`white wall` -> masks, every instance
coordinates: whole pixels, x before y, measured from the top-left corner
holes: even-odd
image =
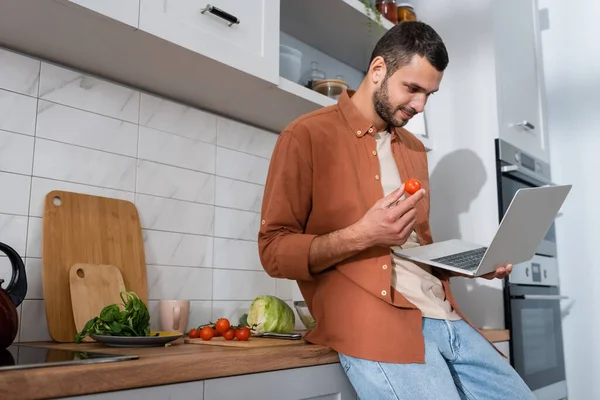
[[[458,238],[486,245],[491,240],[498,225],[497,195],[495,169],[494,139],[498,132],[494,54],[492,31],[492,14],[489,1],[475,0],[465,0],[458,6],[453,1],[423,0],[415,3],[416,11],[420,19],[429,24],[440,34],[448,49],[450,62],[441,84],[440,91],[431,97],[426,108],[427,131],[435,149],[429,153],[432,199],[431,222],[434,241]],[[505,328],[502,288],[502,281],[496,280],[453,278],[452,287],[458,303],[469,319],[478,326],[486,328]]]
[[[550,29],[542,33],[553,180],[558,183],[570,183],[574,186],[562,210],[564,214],[557,222],[557,233],[561,286],[562,293],[571,297],[563,305],[563,324],[568,386],[571,400],[600,399],[600,320],[599,259],[596,251],[600,240],[600,210],[597,205],[600,194],[597,176],[600,171],[600,158],[598,154],[600,147],[600,85],[600,27],[598,20],[600,5],[597,1],[576,0],[567,2],[560,0],[540,0],[540,7],[549,9]]]
[[[277,135],[183,105],[164,100],[129,88],[19,54],[0,49],[0,241],[12,246],[25,260],[29,287],[26,299],[20,307],[20,341],[48,340],[41,279],[41,239],[43,199],[47,192],[58,189],[126,199],[134,202],[139,211],[144,235],[152,327],[157,328],[159,299],[192,299],[191,327],[222,316],[237,319],[255,297],[264,294],[273,294],[291,302],[294,282],[272,279],[262,270],[256,244],[263,187],[270,157]],[[0,256],[0,278],[10,278],[9,259]]]

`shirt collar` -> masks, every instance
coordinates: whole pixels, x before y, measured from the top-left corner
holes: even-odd
[[[372,123],[358,110],[351,100],[352,95],[356,92],[353,90],[346,90],[338,97],[338,105],[345,120],[346,120],[356,137],[361,137],[367,134],[375,134],[375,128]]]
[[[371,122],[359,111],[351,100],[351,98],[356,91],[348,89],[341,94],[338,99],[338,104],[343,116],[353,131],[354,135],[359,138],[367,134],[374,136],[377,131]],[[392,140],[395,138],[401,140],[401,129],[396,128],[392,128],[390,132],[393,135]]]

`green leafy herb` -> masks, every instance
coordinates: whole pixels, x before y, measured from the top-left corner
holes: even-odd
[[[76,334],[74,342],[79,343],[87,336],[91,334],[118,336],[150,336],[150,317],[149,312],[146,306],[134,292],[121,292],[120,295],[124,309],[120,309],[119,305],[115,304],[109,305],[103,308],[98,316],[91,319],[87,322],[82,331]]]

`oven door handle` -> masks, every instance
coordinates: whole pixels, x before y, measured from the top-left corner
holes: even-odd
[[[530,183],[536,186],[556,186],[556,184],[535,173],[536,172],[531,172],[517,165],[511,164],[500,166],[501,173],[508,176],[512,176]]]
[[[533,300],[566,300],[570,298],[568,296],[558,295],[519,295],[517,296],[511,296],[512,299]]]

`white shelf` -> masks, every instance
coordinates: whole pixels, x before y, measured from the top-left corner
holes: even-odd
[[[280,76],[279,84],[278,88],[292,95],[297,96],[315,105],[315,109],[322,107],[329,106],[337,103],[337,101],[324,95],[293,82],[281,77]]]
[[[362,72],[367,70],[371,53],[377,41],[394,25],[381,16],[381,25],[375,20],[375,16],[368,16],[364,5],[358,0],[281,0],[280,6],[281,14],[280,29],[286,33]]]

